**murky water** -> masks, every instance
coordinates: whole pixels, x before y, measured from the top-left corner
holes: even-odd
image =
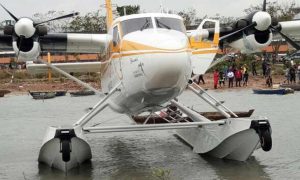
[[[192,152],[190,148],[185,145],[173,136],[174,131],[161,131],[130,133],[98,134],[88,135],[87,138],[92,148],[93,158],[91,162],[83,164],[81,168],[70,171],[68,176],[57,170],[51,169],[44,165],[38,165],[37,158],[44,134],[48,126],[70,124],[74,123],[85,113],[85,109],[94,105],[97,100],[96,96],[73,98],[68,96],[44,101],[37,101],[28,96],[10,96],[0,99],[0,180],[13,179],[40,179],[44,180],[57,179],[145,179],[155,179],[155,173],[158,168],[170,172],[170,179],[296,179],[300,179],[300,121],[299,117],[300,93],[285,96],[269,95],[254,95],[250,90],[244,91],[211,92],[218,98],[226,101],[226,105],[234,110],[247,110],[251,108],[256,108],[254,116],[267,116],[271,122],[273,133],[273,148],[270,152],[256,151],[247,162],[239,162],[203,157]],[[98,115],[92,123],[96,123],[100,119],[105,119],[106,123],[128,124],[130,122],[126,116],[113,113],[106,109],[102,114]],[[190,92],[186,92],[180,97],[180,101],[199,110],[207,111],[212,109]]]

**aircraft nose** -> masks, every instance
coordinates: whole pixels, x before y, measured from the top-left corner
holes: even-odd
[[[186,37],[181,34],[172,32],[159,32],[154,38],[153,40],[156,42],[157,46],[161,47],[162,49],[166,49],[175,50],[187,48],[187,44],[188,42]]]
[[[145,85],[145,89],[149,90],[153,90],[173,88],[180,87],[182,83],[183,83],[188,79],[191,72],[189,72],[191,68],[189,67],[190,65],[189,60],[190,62],[189,56],[187,52],[183,51],[184,52],[171,52],[167,53],[155,54],[151,55],[151,60],[149,57],[148,61],[145,61],[145,72],[146,78]]]

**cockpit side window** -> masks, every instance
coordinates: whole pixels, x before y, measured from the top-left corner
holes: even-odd
[[[162,17],[156,17],[155,20],[157,28],[167,29],[171,30],[175,30],[177,31],[184,32],[185,34],[186,30],[186,29],[182,21],[182,20],[174,18]]]
[[[120,39],[119,37],[118,26],[115,26],[113,29],[113,45],[115,46],[119,43]]]
[[[150,29],[153,28],[153,25],[151,17],[145,17],[141,18],[138,18],[126,20],[121,22],[121,24],[123,35],[124,37],[127,34],[132,33],[130,32],[142,31],[146,29]]]

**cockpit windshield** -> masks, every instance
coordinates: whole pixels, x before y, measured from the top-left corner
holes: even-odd
[[[142,31],[146,29],[153,28],[152,20],[151,17],[145,17],[141,18],[138,18],[126,20],[121,22],[121,26],[123,31],[123,36],[132,32],[138,31]]]
[[[178,31],[183,32],[185,33],[186,31],[185,27],[182,21],[182,20],[174,18],[162,17],[155,17],[155,20],[157,28],[161,28],[165,29],[174,30]]]

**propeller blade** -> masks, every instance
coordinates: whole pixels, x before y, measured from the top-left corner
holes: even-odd
[[[297,43],[287,36],[274,27],[271,27],[271,29],[278,33],[290,44],[294,47],[297,51],[300,50],[300,45],[297,44]]]
[[[222,41],[232,36],[234,36],[234,35],[239,33],[243,31],[253,27],[257,25],[256,21],[255,23],[254,21],[253,23],[247,26],[246,26],[243,28],[231,33],[221,37],[219,40],[220,41]]]
[[[0,4],[5,11],[17,22],[19,19],[16,17],[7,9],[1,4]]]
[[[267,2],[268,1],[264,0],[263,5],[262,11],[266,12],[267,8]]]
[[[73,17],[79,15],[79,12],[74,12],[76,13],[73,13],[66,15],[58,17],[45,21],[33,24],[35,25],[33,26],[36,26],[46,23],[57,20],[68,18]]]
[[[17,56],[16,63],[20,62],[19,61],[19,57],[22,45],[23,41],[25,37],[24,36],[20,36],[20,40],[18,48],[18,53],[16,54]]]

